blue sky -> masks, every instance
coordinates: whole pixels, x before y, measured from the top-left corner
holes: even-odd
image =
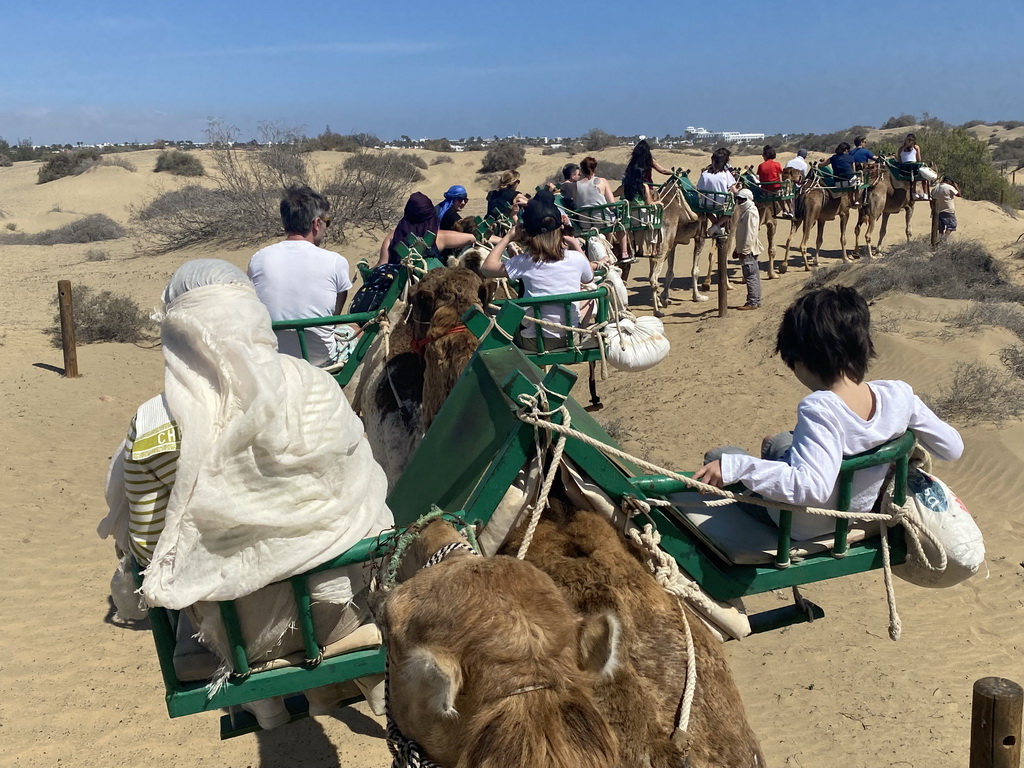
[[[256,0],[245,2],[52,2],[8,4],[4,12],[0,73],[0,138],[30,138],[36,143],[150,141],[157,138],[201,140],[209,116],[238,126],[244,139],[253,136],[261,119],[304,128],[313,135],[328,125],[338,133],[371,132],[381,136],[578,135],[594,127],[621,134],[674,135],[690,125],[729,130],[776,132],[827,132],[856,124],[880,125],[891,114],[928,112],[949,121],[1024,119],[1024,3],[951,0],[836,3],[831,0],[759,2],[755,0],[651,3],[634,1],[463,3],[389,1],[294,4]]]

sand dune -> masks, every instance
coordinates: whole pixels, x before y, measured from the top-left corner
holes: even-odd
[[[152,345],[95,344],[79,348],[80,379],[60,378],[61,356],[40,329],[51,324],[57,279],[128,293],[144,306],[154,306],[170,273],[187,258],[214,255],[244,267],[253,249],[197,251],[145,257],[130,238],[110,243],[53,247],[3,246],[5,273],[0,315],[0,417],[4,432],[0,556],[3,661],[0,665],[0,766],[133,766],[156,762],[185,766],[377,766],[389,763],[380,721],[361,707],[274,731],[220,743],[215,714],[168,720],[157,663],[149,633],[111,624],[106,588],[113,565],[112,545],[95,537],[95,525],[106,512],[101,488],[107,461],[137,405],[161,388],[162,354]],[[753,722],[772,766],[966,766],[972,681],[988,674],[1024,679],[1021,654],[1024,643],[1024,523],[1018,509],[1024,489],[1024,423],[997,426],[964,426],[965,458],[938,470],[963,499],[987,535],[990,574],[950,590],[932,591],[897,582],[897,600],[904,624],[904,638],[896,644],[886,638],[887,615],[880,573],[865,574],[806,587],[805,594],[827,610],[826,620],[728,644],[726,649]],[[779,360],[769,354],[781,312],[797,293],[806,273],[794,271],[765,285],[765,308],[718,319],[711,306],[687,301],[688,279],[678,279],[666,323],[674,350],[666,362],[642,374],[613,373],[600,389],[607,406],[600,416],[627,449],[675,468],[693,468],[707,446],[727,442],[754,447],[766,432],[789,426],[803,390]],[[925,393],[948,383],[956,361],[985,360],[1014,340],[1006,331],[987,329],[971,334],[950,329],[944,319],[962,308],[963,303],[889,295],[874,305],[875,318],[886,318],[872,377],[899,377]],[[150,172],[156,153],[132,153],[138,172],[104,166],[79,177],[36,186],[34,163],[0,169],[0,208],[19,231],[39,231],[97,211],[127,224],[129,206],[185,181]],[[982,240],[997,257],[1007,258],[1024,224],[988,203],[958,202],[962,234]],[[435,199],[453,182],[468,185],[471,213],[483,213],[487,180],[476,175],[480,153],[452,155],[454,163],[430,167],[420,188]],[[531,153],[522,174],[529,188],[557,170],[568,158]],[[648,310],[645,265],[637,265],[629,285],[636,311]],[[353,261],[376,252],[375,236],[355,237],[341,249]],[[704,157],[694,153],[660,153],[661,163],[697,169]],[[770,593],[748,601],[751,610],[774,607],[787,597]],[[827,226],[824,264],[839,251],[836,226]],[[98,247],[110,253],[107,261],[86,262],[85,251]],[[913,223],[919,233],[928,231],[926,208],[920,206]],[[318,152],[316,162],[327,169],[342,157]],[[623,163],[627,152],[620,148],[599,157]]]

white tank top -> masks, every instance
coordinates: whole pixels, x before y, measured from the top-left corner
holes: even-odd
[[[575,202],[577,209],[581,208],[606,204],[607,200],[597,187],[598,176],[585,180],[581,179],[576,184],[576,195]]]
[[[900,150],[900,161],[906,163],[917,162],[917,153],[916,148],[912,148],[909,150]]]

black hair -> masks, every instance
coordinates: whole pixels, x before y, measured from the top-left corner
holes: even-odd
[[[646,140],[640,140],[635,146],[632,152],[630,160],[630,164],[639,164],[645,169],[652,166],[653,160],[649,144]]]
[[[563,167],[562,171],[563,179],[567,181],[571,179],[572,174],[580,169],[580,165],[573,163],[568,163]]]
[[[774,159],[777,157],[777,153],[775,149],[770,145],[765,145],[762,152],[763,157],[768,160]]]
[[[869,361],[875,354],[870,332],[870,311],[864,298],[853,288],[843,286],[825,288],[810,292],[800,297],[786,310],[777,335],[776,351],[791,370],[799,362],[826,384],[831,385],[844,375],[857,383],[862,382],[867,374]]]
[[[724,171],[728,169],[728,163],[731,157],[731,152],[726,148],[722,147],[717,149],[712,153],[710,171],[716,173]]]
[[[306,236],[313,228],[314,220],[326,214],[330,208],[330,203],[325,197],[306,185],[291,185],[285,189],[280,204],[280,213],[285,233]]]
[[[850,150],[850,145],[846,142],[841,142],[837,147],[834,154],[840,155]]]
[[[866,136],[857,136],[854,140],[854,146],[859,147],[863,144],[866,139]]]

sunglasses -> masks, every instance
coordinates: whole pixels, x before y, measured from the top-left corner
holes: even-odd
[[[329,228],[331,223],[332,219],[330,215],[325,214],[318,217],[324,225],[325,228]]]

